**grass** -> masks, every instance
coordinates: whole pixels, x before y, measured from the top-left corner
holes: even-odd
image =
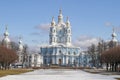
[[[0,77],[1,77],[9,75],[14,75],[23,73],[32,71],[34,70],[26,69],[14,69],[10,70],[0,70]]]
[[[115,78],[118,80],[120,80],[120,78]]]

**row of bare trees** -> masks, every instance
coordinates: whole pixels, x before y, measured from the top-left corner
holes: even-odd
[[[101,56],[102,62],[106,64],[106,69],[112,71],[120,71],[120,46],[118,46],[116,47],[110,48],[110,49],[103,52]]]
[[[99,45],[95,45],[93,44],[89,47],[88,48],[88,53],[90,57],[90,63],[92,63],[92,67],[101,67],[101,69],[104,65],[102,64],[106,64],[106,69],[112,71],[120,71],[120,46],[116,46],[116,43],[112,42],[113,41],[107,42],[106,42],[102,40],[100,40],[102,41],[97,44]]]
[[[90,62],[89,62],[93,68],[94,67],[98,68],[102,67],[101,54],[107,49],[108,43],[107,45],[105,41],[101,40],[97,45],[93,44],[90,46],[89,46],[87,51],[90,58]]]

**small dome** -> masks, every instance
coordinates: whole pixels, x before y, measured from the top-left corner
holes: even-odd
[[[66,25],[68,28],[70,26],[70,22],[67,16]]]
[[[23,51],[23,45],[19,45],[19,51]]]
[[[112,37],[116,37],[117,35],[114,31],[112,34]]]
[[[60,8],[58,18],[58,23],[62,23],[63,22],[63,18],[62,11]]]
[[[4,38],[2,42],[6,44],[9,43],[10,43],[10,39],[6,37],[7,38]]]
[[[9,33],[6,31],[4,34],[4,36],[9,36]]]
[[[58,23],[57,25],[58,27],[56,28],[62,29],[60,28],[66,27],[66,25],[63,21],[62,23]]]
[[[22,41],[20,39],[19,44],[22,44]]]
[[[67,26],[70,26],[70,22],[68,20],[66,23]]]
[[[61,8],[59,11],[59,16],[57,17],[62,18],[63,17]]]
[[[9,34],[7,30],[8,30],[7,25],[6,27],[5,31],[6,30],[4,34],[4,36],[9,36]]]
[[[6,28],[6,31],[5,31],[3,40],[2,41],[3,45],[7,45],[6,46],[10,44],[10,39],[8,38],[9,34],[7,30],[7,26]]]
[[[63,15],[61,14],[59,14],[58,18],[63,18]]]
[[[19,51],[23,51],[23,47],[21,37],[19,39],[19,43],[18,41],[19,45]]]
[[[113,42],[117,42],[119,41],[115,38],[113,38],[112,40]]]
[[[52,25],[54,27],[56,23],[55,24],[54,17],[52,17],[51,27]]]
[[[114,28],[113,27],[113,32],[111,36],[112,36],[112,38],[111,42],[113,42],[117,43],[119,41],[116,39],[117,35],[115,32]]]

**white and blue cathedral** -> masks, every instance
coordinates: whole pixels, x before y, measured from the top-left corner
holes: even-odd
[[[79,57],[80,53],[80,48],[78,47],[73,46],[71,42],[72,40],[72,34],[70,22],[67,16],[66,22],[63,21],[63,19],[62,10],[59,10],[58,20],[57,24],[54,20],[54,17],[52,17],[51,25],[49,31],[49,45],[45,46],[41,46],[40,51],[42,57],[43,55],[43,65],[52,65],[56,64],[54,65],[69,66],[74,66],[72,65],[76,66],[80,64],[80,57],[79,59],[80,55]]]

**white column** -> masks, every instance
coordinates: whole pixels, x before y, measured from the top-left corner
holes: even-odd
[[[56,64],[58,64],[59,59],[56,55]]]
[[[52,64],[55,64],[55,56],[53,56],[52,59]]]
[[[68,64],[68,56],[66,56],[66,64]]]
[[[63,55],[62,57],[62,63],[64,66],[65,63],[65,59]]]

